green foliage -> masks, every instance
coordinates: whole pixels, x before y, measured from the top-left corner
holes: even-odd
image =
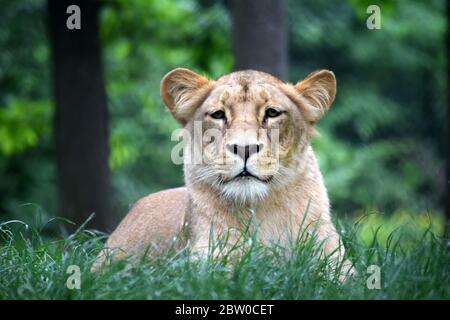
[[[50,129],[49,125],[51,111],[49,101],[29,101],[13,100],[7,107],[0,107],[0,122],[2,125],[0,128],[0,153],[6,156],[23,151],[28,148],[36,146],[40,138],[49,134]]]
[[[319,131],[323,134],[313,142],[319,158],[333,206],[337,212],[351,212],[369,207],[390,211],[402,208],[418,211],[440,208],[443,202],[445,178],[443,174],[445,166],[445,72],[444,41],[445,29],[444,2],[439,0],[424,2],[390,1],[350,1],[346,3],[324,1],[290,1],[291,80],[296,81],[314,69],[329,68],[335,72],[337,79],[337,97],[332,107],[319,124]],[[369,4],[378,4],[381,10],[382,24],[380,31],[366,29],[366,9]]]
[[[220,5],[202,6],[194,0],[182,1],[117,1],[104,7],[101,18],[101,37],[104,47],[104,55],[106,67],[106,81],[111,117],[111,150],[110,165],[114,173],[114,182],[119,200],[120,212],[124,212],[128,206],[140,196],[172,186],[182,185],[181,167],[173,165],[170,160],[171,148],[176,144],[170,140],[171,132],[179,127],[162,104],[159,94],[159,83],[164,74],[173,68],[180,66],[189,67],[213,77],[231,70],[232,62],[229,37],[229,20],[224,10]]]
[[[127,260],[116,263],[100,272],[90,273],[90,268],[102,246],[102,235],[82,228],[68,237],[52,239],[43,236],[48,229],[57,227],[58,221],[52,220],[47,223],[25,225],[19,221],[4,222],[0,226],[0,299],[450,299],[449,252],[444,243],[435,237],[432,232],[414,228],[407,229],[415,235],[415,241],[406,247],[394,237],[381,246],[376,235],[366,244],[357,237],[359,229],[372,228],[367,219],[356,225],[345,223],[339,224],[349,257],[354,263],[359,275],[342,283],[335,278],[325,259],[318,259],[319,247],[314,245],[313,238],[304,243],[293,243],[287,251],[279,246],[261,246],[249,236],[243,239],[243,255],[236,257],[226,255],[221,259],[194,259],[187,249],[177,252],[171,250],[166,254],[149,260],[143,259],[133,268],[127,267]],[[381,268],[381,289],[369,290],[366,284],[369,273],[367,267],[375,264]],[[80,266],[81,290],[69,290],[66,285],[68,276],[67,269],[71,265]]]
[[[45,0],[32,0],[6,1],[2,0],[0,4],[2,8],[0,15],[0,48],[2,48],[0,56],[0,106],[6,105],[9,100],[17,97],[21,100],[39,100],[45,98],[48,100],[49,92],[49,73],[48,60],[50,51],[45,32],[45,22],[44,18],[45,10]]]
[[[388,247],[392,241],[399,243],[402,249],[410,249],[414,247],[429,230],[434,234],[440,236],[444,236],[444,231],[445,221],[444,216],[433,214],[418,214],[412,215],[406,211],[402,210],[390,215],[387,215],[374,211],[364,214],[357,218],[358,227],[357,232],[358,237],[368,246],[373,242],[375,237],[380,246]]]
[[[213,78],[231,70],[232,62],[229,35],[229,19],[223,7],[219,4],[202,5],[193,0],[181,1],[124,1],[104,2],[101,13],[100,22],[106,85],[110,115],[110,166],[113,171],[113,179],[117,211],[123,214],[131,203],[144,194],[182,184],[181,167],[172,164],[170,158],[171,148],[175,143],[170,140],[170,133],[178,126],[165,109],[159,96],[159,82],[163,75],[171,69],[180,66],[190,67]],[[55,207],[54,186],[49,186],[48,181],[55,183],[54,170],[47,168],[53,164],[53,150],[50,139],[51,125],[51,108],[48,102],[50,82],[47,71],[51,69],[48,52],[49,48],[45,35],[45,1],[34,1],[22,0],[4,6],[0,20],[4,26],[0,31],[0,46],[9,49],[0,54],[0,101],[4,101],[4,107],[0,106],[0,153],[8,157],[0,159],[0,170],[10,170],[13,165],[23,166],[11,178],[19,184],[17,188],[4,181],[0,182],[0,214],[17,212],[20,217],[20,204],[32,201],[37,202],[52,211]],[[26,161],[18,161],[10,156],[13,152],[18,157],[24,157],[25,152],[38,153],[31,165]],[[36,22],[30,32],[28,20]]]
[[[319,163],[324,175],[327,187],[334,203],[341,213],[352,213],[357,208],[363,209],[367,207],[396,209],[401,202],[405,206],[415,195],[415,189],[422,178],[416,167],[409,170],[408,165],[414,165],[407,157],[409,148],[414,144],[410,141],[382,141],[370,144],[360,148],[356,151],[352,145],[336,139],[324,132],[318,137],[314,139],[313,146],[319,157]],[[405,156],[403,171],[397,172],[394,176],[392,169],[384,163],[397,158],[399,154]],[[416,206],[420,199],[416,199],[410,206]]]
[[[289,78],[295,83],[314,69],[329,68],[335,72],[338,84],[336,101],[319,125],[320,136],[313,141],[334,209],[336,213],[355,213],[370,208],[391,212],[404,208],[416,212],[441,210],[444,198],[445,138],[446,134],[445,65],[444,35],[446,26],[443,0],[421,1],[364,1],[288,0]],[[116,211],[122,215],[137,198],[148,193],[182,184],[182,169],[171,162],[169,153],[176,142],[169,141],[172,131],[179,126],[165,109],[159,96],[159,82],[163,75],[174,67],[188,67],[212,77],[231,71],[233,63],[230,38],[231,24],[228,10],[222,2],[203,0],[127,1],[103,1],[100,19],[100,35],[110,118],[110,166],[112,170]],[[51,211],[55,210],[55,186],[54,153],[51,135],[52,115],[49,45],[46,33],[46,1],[41,0],[2,1],[0,16],[0,153],[0,215],[5,216],[22,216],[22,203],[35,202]],[[367,30],[365,21],[369,3],[381,6],[382,30]]]
[[[365,21],[367,18],[367,8],[372,5],[376,5],[382,8],[383,10],[383,15],[386,14],[391,15],[393,11],[394,3],[394,1],[390,0],[349,0],[348,2],[354,10],[359,19]]]

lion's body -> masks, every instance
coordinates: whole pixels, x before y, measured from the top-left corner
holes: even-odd
[[[131,253],[143,252],[151,242],[160,245],[170,243],[174,237],[179,235],[183,226],[187,222],[190,233],[197,238],[204,230],[208,235],[210,220],[215,220],[218,228],[225,230],[231,227],[239,227],[240,221],[230,211],[228,207],[208,191],[204,192],[195,188],[189,194],[186,186],[154,193],[142,198],[135,204],[108,240],[107,247],[112,248],[120,248]],[[285,243],[286,237],[286,225],[294,226],[293,230],[298,231],[302,222],[306,226],[321,217],[324,221],[325,235],[334,232],[334,228],[329,219],[329,203],[324,185],[314,156],[311,150],[308,156],[308,162],[307,169],[282,190],[255,209],[256,220],[259,224],[259,232],[260,240],[264,242],[280,240]],[[298,235],[293,233],[293,238]]]
[[[186,188],[176,188],[154,193],[142,198],[135,203],[127,215],[108,239],[107,248],[118,248],[117,253],[117,258],[124,255],[140,255],[149,249],[153,249],[151,245],[156,245],[163,249],[172,242],[173,237],[178,236],[184,222],[188,198]]]
[[[309,140],[314,131],[313,126],[333,101],[335,92],[334,75],[327,71],[317,72],[295,86],[284,83],[269,75],[254,71],[235,72],[212,82],[185,69],[175,69],[162,80],[161,93],[164,101],[176,119],[183,124],[186,130],[193,135],[196,121],[203,125],[202,134],[213,128],[218,135],[214,138],[188,142],[188,147],[202,146],[203,163],[191,163],[185,154],[184,170],[186,187],[162,191],[143,198],[138,201],[108,240],[107,247],[122,250],[114,256],[119,257],[125,254],[139,256],[147,252],[164,250],[185,227],[186,233],[181,238],[188,241],[193,252],[207,253],[210,242],[229,230],[244,230],[248,221],[253,221],[249,230],[257,230],[258,240],[265,244],[272,242],[284,245],[291,239],[296,239],[300,231],[314,231],[318,241],[323,242],[323,253],[339,261],[344,251],[335,228],[331,220],[329,200],[320,170]],[[269,132],[279,130],[276,143]],[[242,146],[247,146],[245,155],[238,152]],[[236,239],[231,232],[228,240],[231,244]],[[250,152],[248,146],[258,146],[255,152]],[[97,263],[103,263],[105,251]],[[278,151],[276,158],[273,147],[275,143]],[[351,263],[346,263],[348,269]]]

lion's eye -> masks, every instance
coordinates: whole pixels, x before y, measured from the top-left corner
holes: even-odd
[[[268,117],[272,118],[277,117],[282,114],[281,113],[281,112],[273,108],[268,108],[265,112],[265,116]]]
[[[210,114],[211,117],[215,119],[224,119],[225,117],[225,112],[223,110],[219,110],[217,111],[216,111]]]

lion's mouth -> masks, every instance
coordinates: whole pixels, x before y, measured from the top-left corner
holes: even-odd
[[[251,177],[258,178],[252,174],[245,169],[241,171],[236,177]]]
[[[232,181],[237,181],[245,179],[255,179],[260,181],[264,183],[267,183],[272,180],[272,178],[274,177],[270,176],[264,179],[252,174],[248,170],[244,169],[241,172],[227,182]]]

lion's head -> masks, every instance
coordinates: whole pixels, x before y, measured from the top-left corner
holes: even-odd
[[[161,81],[161,95],[165,104],[177,121],[184,125],[190,134],[184,154],[185,177],[187,186],[201,185],[215,191],[226,200],[244,205],[252,205],[263,199],[274,189],[287,184],[300,171],[306,160],[305,156],[314,125],[326,111],[334,100],[336,89],[335,75],[330,71],[323,70],[312,73],[303,80],[294,85],[286,83],[266,73],[251,70],[234,72],[213,81],[186,69],[178,68],[168,73]]]

